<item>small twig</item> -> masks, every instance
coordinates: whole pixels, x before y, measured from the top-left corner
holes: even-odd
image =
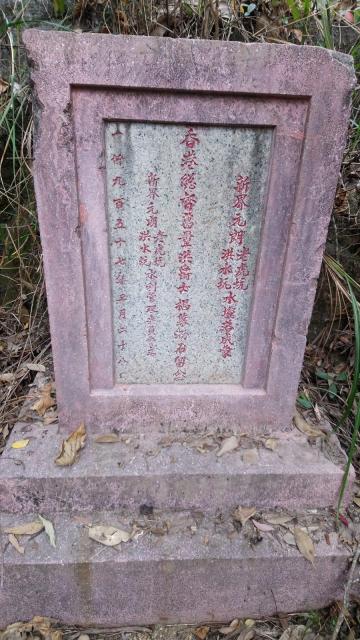
[[[360,542],[359,542],[355,551],[348,578],[345,588],[344,595],[343,603],[331,640],[336,640],[338,636],[340,629],[345,618],[345,611],[347,611],[349,607],[349,603],[350,591],[353,583],[355,568],[358,562],[360,554]]]

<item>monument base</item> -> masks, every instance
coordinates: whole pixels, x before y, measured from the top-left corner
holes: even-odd
[[[36,520],[39,513],[54,524],[57,547],[51,546],[45,533],[18,537],[26,552],[22,555],[3,539],[4,552],[2,589],[0,593],[0,627],[36,615],[50,616],[67,623],[109,625],[215,621],[224,621],[237,617],[258,617],[322,607],[342,597],[351,550],[340,543],[334,520],[334,510],[342,475],[344,457],[332,434],[311,443],[298,430],[255,436],[238,435],[238,448],[219,456],[226,440],[218,434],[119,435],[119,442],[99,443],[95,434],[90,434],[78,461],[71,467],[59,467],[53,462],[60,450],[63,434],[57,433],[57,425],[41,426],[37,423],[18,422],[2,456],[0,506],[2,529]],[[110,525],[132,533],[132,539],[112,549],[90,539],[88,529],[91,524]],[[304,527],[315,543],[314,565],[297,550],[293,527]],[[233,511],[239,506],[255,508],[254,523],[251,518],[242,526]],[[11,449],[12,442],[25,438],[30,440],[24,449]],[[353,474],[346,500],[350,497]]]
[[[305,611],[322,607],[342,598],[342,590],[347,577],[350,552],[332,540],[316,543],[316,556],[313,567],[295,548],[281,542],[277,534],[266,534],[256,545],[241,532],[231,537],[223,531],[217,532],[213,517],[206,517],[200,525],[192,525],[194,532],[186,525],[181,529],[175,527],[162,535],[148,533],[117,548],[108,548],[89,540],[87,527],[80,523],[89,521],[88,514],[58,514],[52,518],[57,534],[57,548],[53,549],[42,534],[26,544],[25,556],[21,556],[9,545],[5,554],[3,594],[1,598],[1,626],[20,620],[31,619],[34,614],[49,616],[66,623],[115,626],[137,624],[168,623],[199,623],[203,621],[228,621],[235,618],[271,616],[283,612]],[[124,521],[124,513],[92,513],[91,521],[117,525]],[[2,521],[13,524],[14,517],[10,516]],[[172,517],[164,513],[167,522]]]

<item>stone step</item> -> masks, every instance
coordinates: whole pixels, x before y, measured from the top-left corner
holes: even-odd
[[[35,423],[18,423],[3,454],[0,467],[0,511],[11,513],[93,511],[105,508],[111,511],[124,507],[137,510],[142,504],[162,509],[198,509],[214,514],[218,508],[233,508],[238,505],[255,505],[259,508],[283,507],[300,509],[333,506],[336,502],[340,485],[344,460],[343,454],[331,437],[310,444],[304,435],[296,430],[271,434],[272,441],[266,440],[270,435],[254,438],[243,434],[239,439],[240,447],[235,451],[218,456],[223,437],[218,434],[196,435],[187,433],[169,436],[151,434],[121,435],[118,443],[98,444],[94,434],[90,434],[78,460],[73,466],[64,468],[56,465],[54,461],[61,448],[62,437],[56,425],[45,426]],[[12,441],[29,438],[29,444],[23,449],[11,449]]]
[[[26,620],[37,614],[53,617],[64,623],[113,626],[139,624],[215,621],[228,621],[234,618],[269,616],[284,612],[304,611],[321,607],[341,598],[348,573],[350,551],[339,542],[333,521],[326,510],[297,513],[296,519],[284,526],[276,525],[272,531],[260,534],[249,520],[239,532],[228,513],[216,518],[204,517],[198,513],[159,513],[147,518],[124,513],[93,513],[91,524],[110,524],[136,533],[133,539],[116,547],[106,547],[90,539],[88,534],[89,514],[78,514],[71,517],[59,513],[51,516],[56,534],[56,548],[51,547],[45,531],[32,537],[20,536],[20,543],[25,545],[25,554],[21,555],[3,538],[4,551],[0,597],[0,628],[18,620]],[[290,536],[288,527],[297,524],[306,528],[315,544],[315,559],[313,565],[296,548],[284,541],[284,535]],[[2,514],[2,528],[33,520],[37,515],[19,516]],[[256,520],[266,522],[267,515],[259,513]]]

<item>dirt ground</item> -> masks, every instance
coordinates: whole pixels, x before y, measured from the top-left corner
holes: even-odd
[[[341,628],[337,631],[337,624],[341,607],[340,604],[335,604],[330,608],[323,611],[281,616],[272,619],[257,621],[251,619],[230,621],[224,624],[210,624],[202,623],[197,626],[189,625],[176,625],[162,626],[158,625],[148,628],[137,627],[133,628],[114,628],[110,629],[67,627],[45,618],[34,618],[30,623],[17,623],[9,627],[0,634],[0,640],[125,640],[255,640],[259,639],[280,640],[325,640],[338,638],[344,640],[354,640],[360,637],[360,611],[357,605],[353,604],[347,612]]]

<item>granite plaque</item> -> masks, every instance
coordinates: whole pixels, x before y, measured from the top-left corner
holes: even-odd
[[[355,79],[348,57],[321,48],[268,44],[44,32],[28,29],[23,38],[32,63],[32,77],[38,108],[34,171],[48,297],[58,404],[61,428],[69,430],[83,420],[89,432],[114,428],[124,431],[233,429],[250,432],[287,429],[292,418],[307,333],[346,134],[351,92]]]
[[[245,350],[249,315],[267,181],[272,134],[271,129],[191,126],[135,123],[106,123],[107,199],[111,264],[113,321],[116,378],[120,383],[240,383]]]

